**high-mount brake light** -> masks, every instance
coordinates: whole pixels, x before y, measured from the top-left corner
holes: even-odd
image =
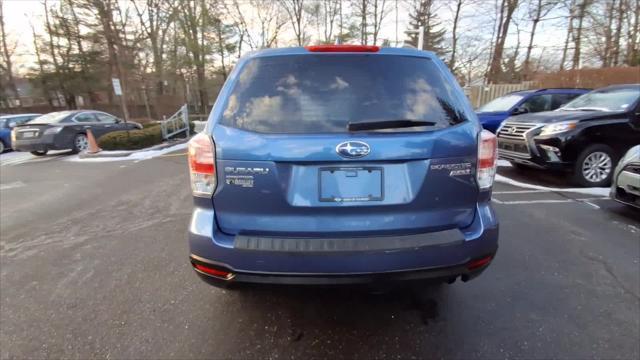
[[[478,157],[476,177],[480,190],[487,190],[491,188],[493,184],[496,171],[497,159],[497,139],[494,134],[486,130],[482,130],[479,137],[478,144]]]
[[[204,133],[199,133],[190,140],[188,144],[188,159],[192,191],[194,196],[203,197],[211,197],[216,187],[216,177],[215,156],[214,145],[210,136]]]
[[[377,52],[380,50],[380,46],[368,45],[350,45],[346,44],[344,45],[318,45],[304,47],[309,51],[312,52]]]

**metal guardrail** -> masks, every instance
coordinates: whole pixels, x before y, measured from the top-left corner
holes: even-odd
[[[186,132],[186,136],[189,137],[190,135],[189,117],[187,104],[184,104],[177,112],[167,119],[160,121],[163,139],[168,139],[171,137],[181,133]]]

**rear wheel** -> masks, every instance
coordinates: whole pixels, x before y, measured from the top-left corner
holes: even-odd
[[[74,139],[73,150],[74,153],[76,153],[84,151],[88,148],[88,139],[86,135],[81,133],[82,134],[77,134]]]
[[[42,150],[44,151],[31,151],[31,154],[37,156],[42,156],[46,155],[48,151],[46,150]]]
[[[0,140],[0,154],[4,152],[5,151],[5,147],[4,143]]]
[[[578,157],[574,167],[573,177],[575,182],[579,185],[587,187],[602,187],[610,185],[614,167],[614,158],[613,151],[609,146],[602,144],[594,144],[583,150]]]

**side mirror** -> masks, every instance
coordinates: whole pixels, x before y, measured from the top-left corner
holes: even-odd
[[[525,107],[516,107],[516,108],[512,110],[511,115],[518,115],[527,113],[530,111]]]
[[[122,120],[118,118],[115,118],[115,123],[118,124],[122,122]]]

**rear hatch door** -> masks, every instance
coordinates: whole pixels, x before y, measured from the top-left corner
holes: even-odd
[[[468,119],[449,79],[432,60],[426,58],[370,54],[312,55],[255,57],[243,65],[213,131],[216,148],[218,187],[213,198],[217,224],[224,233],[290,236],[318,236],[419,233],[467,226],[473,220],[478,191],[475,179],[478,127]]]

